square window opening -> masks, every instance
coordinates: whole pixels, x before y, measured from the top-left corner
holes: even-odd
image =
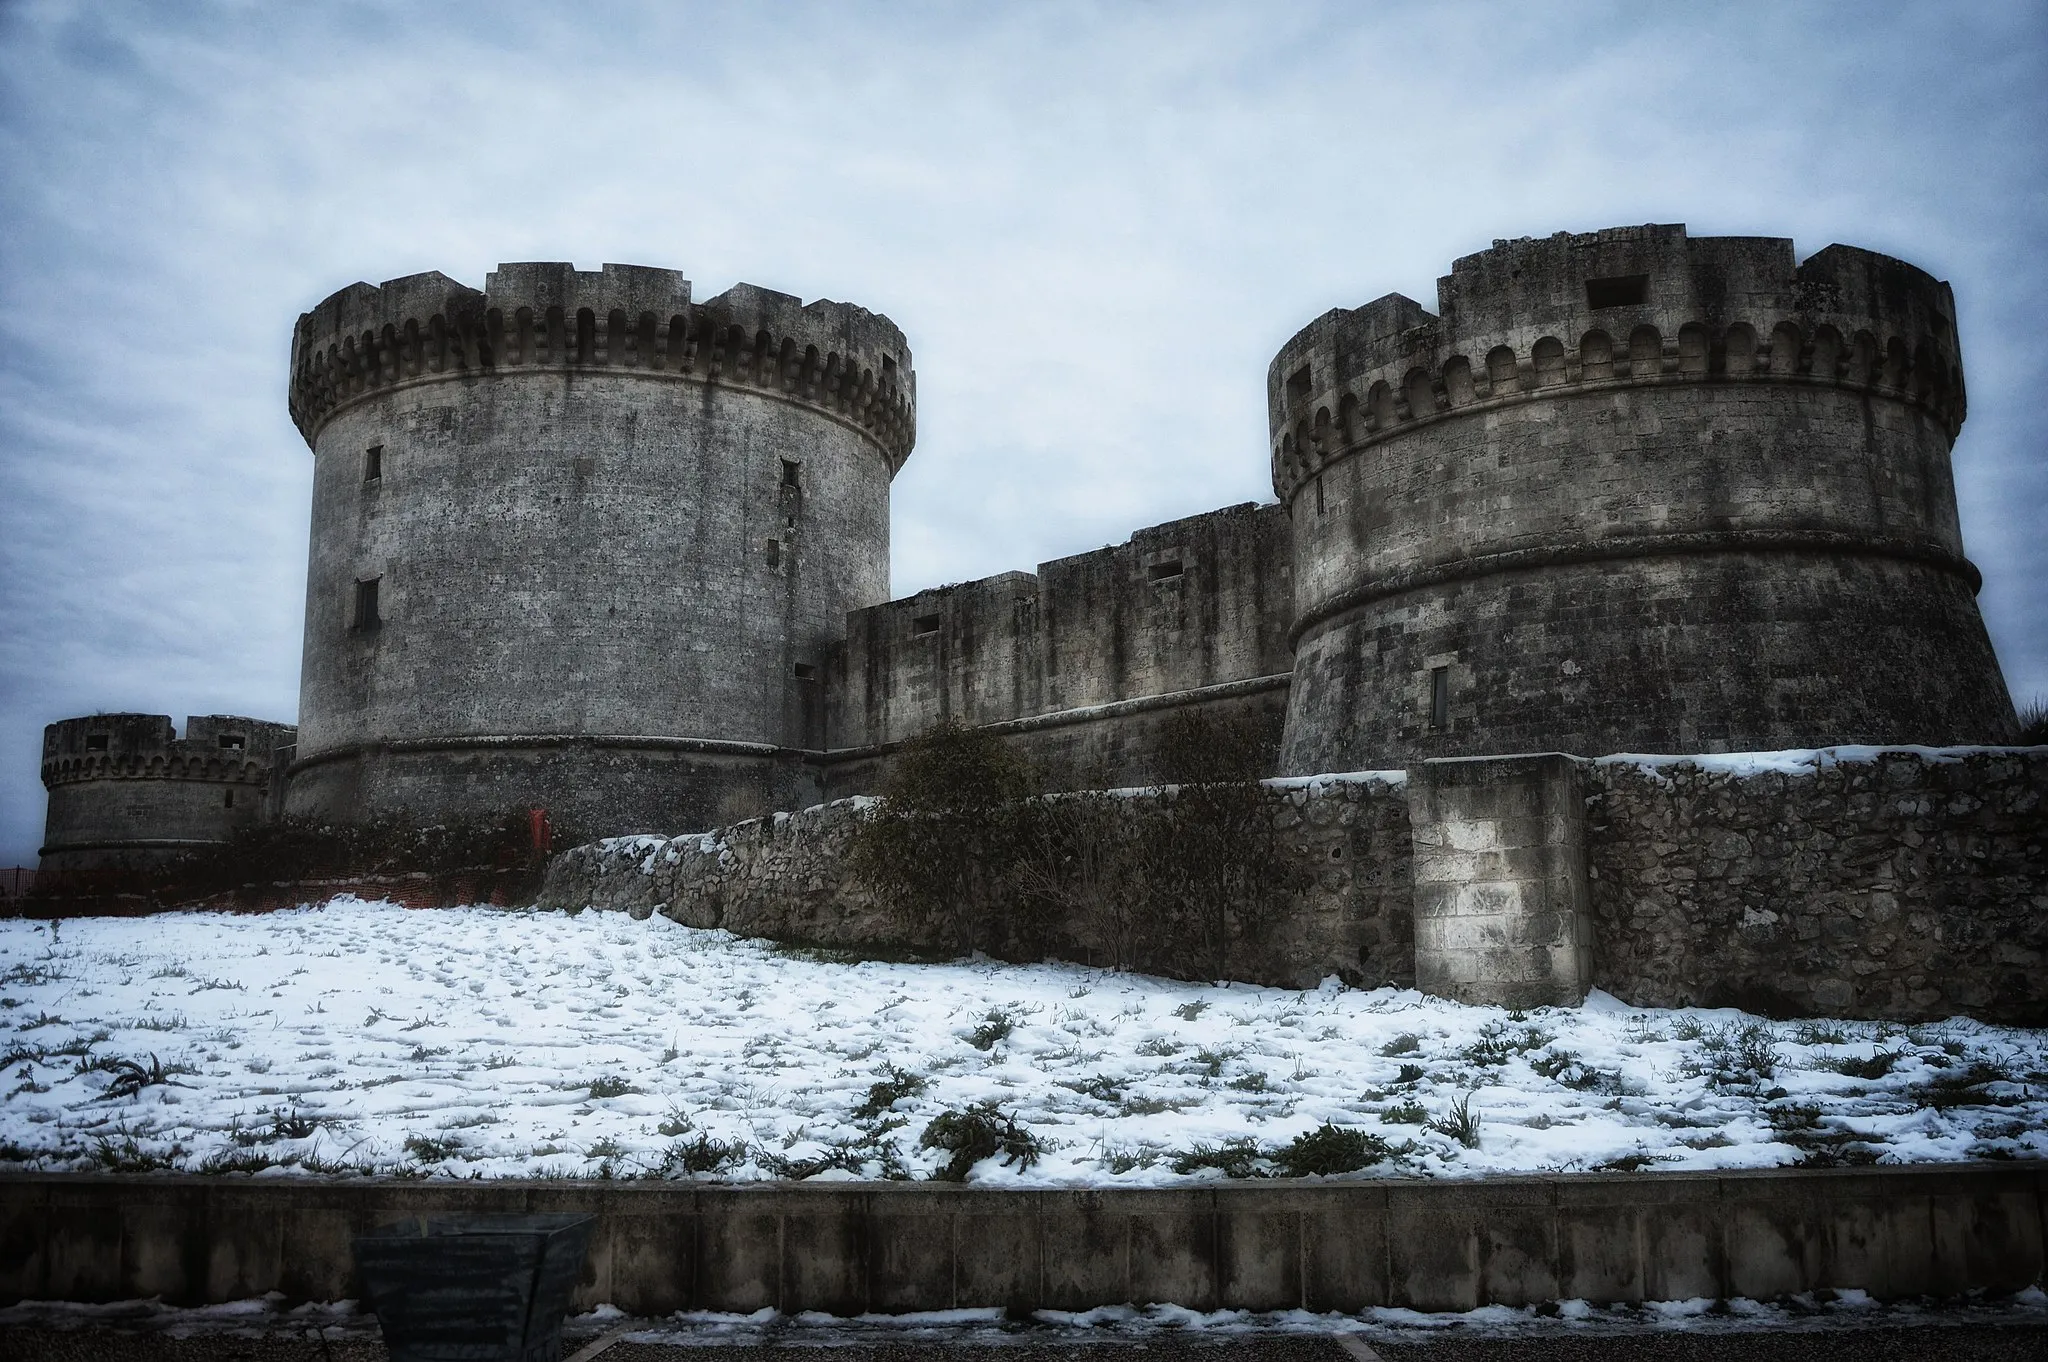
[[[1601,309],[1647,304],[1649,277],[1646,273],[1630,275],[1586,280],[1586,288],[1589,309]]]
[[[1180,578],[1184,572],[1183,563],[1179,560],[1153,564],[1147,568],[1148,580],[1155,583]]]
[[[783,458],[780,462],[781,468],[781,486],[788,488],[795,488],[800,486],[801,464],[797,461]]]
[[[245,735],[239,734],[223,734],[218,737],[218,748],[225,750],[243,750],[245,746]]]
[[[882,371],[885,379],[893,379],[897,370],[897,362],[893,357],[885,355],[882,359]]]
[[[381,481],[382,469],[383,445],[372,445],[365,450],[363,479],[365,483]]]
[[[1299,402],[1306,400],[1311,393],[1312,375],[1310,366],[1304,365],[1287,379],[1287,390],[1290,401]]]
[[[85,750],[89,752],[104,752],[109,750],[110,744],[110,735],[103,733],[95,733],[86,735],[85,744]]]
[[[358,630],[373,630],[381,625],[380,600],[381,577],[356,581],[355,589],[353,627]]]
[[[1431,670],[1430,713],[1429,727],[1433,731],[1443,731],[1449,727],[1449,699],[1448,666],[1439,666]]]
[[[803,681],[813,680],[815,676],[815,667],[811,664],[798,662],[793,665],[792,672],[795,679]]]
[[[941,618],[937,613],[914,617],[912,623],[912,630],[913,636],[921,636],[935,634],[940,630]]]

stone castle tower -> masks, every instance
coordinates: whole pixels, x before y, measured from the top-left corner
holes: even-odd
[[[1581,753],[1764,750],[1848,743],[1936,743],[2010,740],[2014,713],[1974,600],[1980,576],[1963,555],[1949,458],[1966,406],[1949,286],[1892,258],[1836,244],[1798,264],[1786,238],[1688,238],[1683,226],[1651,226],[1510,242],[1459,260],[1440,282],[1437,315],[1399,295],[1318,318],[1281,349],[1269,372],[1274,486],[1293,523],[1295,669],[1279,767],[1291,773],[1392,765],[1424,757],[1543,750]]]
[[[815,782],[795,755],[822,746],[822,669],[850,611],[888,597],[889,484],[914,444],[914,382],[906,340],[889,319],[843,303],[813,302],[743,284],[700,304],[680,273],[638,266],[501,265],[480,293],[434,273],[342,290],[299,319],[293,338],[291,411],[316,460],[298,747],[286,809],[343,821],[384,809],[485,818],[535,804],[584,829],[709,825],[814,798]]]
[[[236,831],[270,815],[274,754],[291,746],[292,727],[238,716],[194,716],[187,719],[185,737],[179,738],[168,715],[104,714],[64,720],[45,727],[40,775],[50,794],[40,869],[58,873],[151,869],[195,850],[224,842]]]
[[[1233,507],[1137,531],[1128,544],[888,600],[889,485],[914,444],[915,388],[905,337],[882,315],[742,285],[700,304],[677,272],[629,266],[502,265],[478,292],[436,273],[344,289],[298,319],[289,406],[316,459],[298,746],[280,766],[285,811],[344,822],[383,813],[493,820],[534,805],[590,835],[702,828],[878,787],[897,745],[943,719],[987,727],[1061,784],[1153,782],[1176,715],[1199,713],[1262,733],[1279,775],[1385,768],[1424,758],[1560,750],[1586,755],[2010,741],[2016,718],[1974,601],[1978,572],[1964,557],[1949,460],[1966,408],[1951,289],[1907,263],[1836,244],[1799,263],[1785,238],[1699,238],[1672,224],[1509,242],[1454,262],[1433,314],[1398,294],[1318,318],[1285,345],[1269,370],[1274,505]],[[117,795],[70,788],[48,763],[53,829]]]

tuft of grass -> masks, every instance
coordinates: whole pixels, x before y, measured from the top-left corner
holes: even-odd
[[[1286,1176],[1333,1175],[1361,1170],[1395,1157],[1397,1151],[1381,1136],[1354,1128],[1340,1127],[1326,1121],[1320,1128],[1301,1135],[1272,1153],[1271,1159]]]
[[[984,1019],[963,1038],[976,1050],[991,1051],[996,1044],[1010,1036],[1015,1028],[1015,1019],[1000,1008],[990,1010]]]
[[[1268,1078],[1264,1071],[1256,1070],[1229,1081],[1227,1086],[1234,1090],[1255,1093],[1263,1093],[1269,1090]]]
[[[711,1138],[708,1134],[700,1132],[693,1141],[675,1140],[664,1153],[656,1171],[660,1177],[673,1178],[691,1175],[715,1174],[737,1166],[745,1161],[747,1146],[741,1141],[724,1142]]]
[[[1698,1050],[1680,1059],[1680,1071],[1688,1076],[1703,1077],[1715,1088],[1758,1088],[1774,1075],[1781,1059],[1776,1047],[1776,1038],[1769,1025],[1759,1020],[1741,1025],[1702,1026],[1697,1033]]]
[[[958,1111],[943,1112],[927,1125],[919,1140],[919,1148],[940,1150],[948,1155],[947,1162],[931,1175],[933,1180],[962,1182],[975,1165],[990,1157],[1001,1156],[1003,1165],[1026,1169],[1036,1162],[1042,1150],[1035,1136],[994,1102],[980,1102]]]
[[[1194,1021],[1210,1005],[1204,1000],[1195,1000],[1184,1004],[1174,1009],[1174,1015],[1184,1021]]]
[[[1403,1055],[1420,1053],[1421,1043],[1419,1036],[1409,1033],[1402,1033],[1381,1048],[1381,1054],[1385,1057],[1397,1057]]]
[[[1410,1098],[1388,1106],[1380,1111],[1379,1116],[1383,1123],[1424,1125],[1428,1119],[1427,1111],[1419,1101]]]
[[[1097,1073],[1085,1080],[1075,1081],[1062,1081],[1058,1085],[1097,1101],[1114,1104],[1122,1100],[1126,1083],[1122,1080]]]
[[[1666,1154],[1654,1154],[1647,1152],[1633,1152],[1596,1163],[1591,1167],[1595,1171],[1637,1172],[1647,1167],[1662,1163],[1675,1161],[1677,1156]]]
[[[1808,1046],[1848,1044],[1849,1036],[1846,1029],[1838,1023],[1807,1021],[1798,1024],[1794,1029],[1793,1038],[1796,1043]]]
[[[1426,1069],[1420,1064],[1406,1063],[1401,1065],[1396,1078],[1396,1084],[1412,1084],[1420,1081],[1426,1075]]]
[[[1820,1067],[1851,1077],[1867,1080],[1882,1079],[1890,1073],[1903,1056],[1903,1052],[1894,1050],[1880,1050],[1867,1058],[1844,1056],[1832,1057],[1822,1061]]]
[[[1467,1094],[1453,1102],[1443,1115],[1427,1121],[1427,1128],[1450,1137],[1465,1148],[1478,1149],[1480,1142],[1481,1117],[1470,1108],[1471,1095]]]
[[[617,1075],[605,1074],[591,1081],[588,1090],[590,1098],[594,1100],[620,1097],[634,1093],[638,1090],[626,1079]]]
[[[866,1098],[850,1113],[854,1121],[872,1120],[893,1108],[897,1102],[916,1097],[924,1092],[929,1086],[928,1078],[898,1068],[892,1064],[884,1064],[885,1076],[871,1085]]]
[[[452,1135],[439,1138],[413,1133],[404,1140],[403,1147],[407,1154],[421,1164],[444,1162],[457,1156],[462,1148],[461,1141]]]
[[[1185,1175],[1209,1168],[1219,1169],[1228,1177],[1236,1179],[1267,1176],[1261,1166],[1262,1156],[1255,1142],[1248,1138],[1237,1138],[1216,1146],[1200,1142],[1187,1150],[1175,1153],[1172,1166],[1175,1173]]]
[[[2019,745],[2028,746],[2048,745],[2048,696],[2036,695],[2033,699],[2017,707]]]
[[[1159,1150],[1147,1147],[1105,1146],[1097,1160],[1099,1165],[1112,1174],[1120,1174],[1151,1167],[1159,1159]]]

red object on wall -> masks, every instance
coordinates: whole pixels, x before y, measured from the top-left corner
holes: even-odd
[[[531,846],[535,852],[546,853],[550,851],[552,838],[552,827],[546,808],[533,808],[529,810]]]

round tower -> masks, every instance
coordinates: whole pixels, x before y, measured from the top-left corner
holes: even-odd
[[[1949,457],[1966,411],[1952,294],[1947,284],[1892,258],[1834,244],[1797,265],[1789,239],[1691,238],[1675,224],[1507,242],[1457,261],[1439,284],[1436,316],[1399,294],[1318,318],[1283,347],[1268,373],[1274,486],[1291,513],[1295,550],[1295,665],[1281,769],[1300,772],[1396,765],[1422,757],[1552,750],[1582,753],[1760,750],[1851,743],[2006,741],[2015,715],[1974,600],[1980,576],[1963,555]]]
[[[402,809],[417,817],[493,818],[533,805],[590,834],[705,827],[804,802],[811,782],[801,754],[822,744],[822,664],[849,611],[887,599],[889,484],[914,444],[914,383],[906,340],[889,319],[845,303],[812,302],[744,284],[699,304],[680,273],[644,267],[501,264],[478,293],[436,272],[342,290],[299,319],[293,342],[290,411],[316,457],[298,753],[290,773],[286,810],[347,821]]]
[[[236,830],[263,819],[268,811],[275,751],[293,743],[293,727],[239,716],[189,716],[185,738],[178,738],[169,715],[103,714],[60,721],[46,726],[40,774],[49,794],[39,873],[61,875],[82,871],[139,870],[161,865],[189,852],[228,840]]]

